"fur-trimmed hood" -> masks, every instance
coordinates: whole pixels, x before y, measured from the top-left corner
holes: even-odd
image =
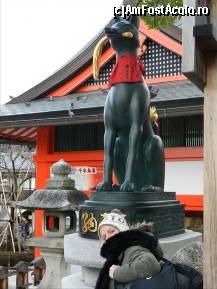
[[[156,256],[162,256],[162,251],[158,244],[157,238],[150,233],[141,231],[137,229],[129,230],[117,234],[108,239],[103,245],[101,249],[101,256],[107,259],[105,262],[103,267],[100,272],[96,285],[95,289],[108,289],[110,280],[109,275],[109,268],[114,264],[118,265],[120,261],[119,256],[128,248],[132,246],[141,246],[148,249],[150,252]]]
[[[158,239],[149,233],[144,232],[140,231],[137,229],[132,229],[134,230],[129,230],[122,232],[119,233],[108,239],[103,245],[101,249],[101,256],[107,259],[112,255],[118,255],[122,252],[126,250],[128,248],[132,246],[138,246],[138,245],[148,249],[150,251],[154,253],[156,249],[158,246]]]

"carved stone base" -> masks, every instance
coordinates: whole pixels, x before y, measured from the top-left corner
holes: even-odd
[[[69,275],[71,271],[70,268],[70,264],[67,264],[64,259],[64,247],[63,249],[64,242],[63,238],[50,238],[40,237],[38,238],[34,238],[26,240],[26,245],[34,247],[40,248],[42,257],[44,258],[46,265],[46,269],[43,278],[40,283],[37,287],[37,289],[52,289],[61,288],[61,281],[63,277]]]
[[[115,192],[96,192],[92,193],[89,200],[84,202],[84,204],[79,207],[79,228],[80,236],[85,238],[96,239],[98,238],[97,231],[98,225],[102,218],[102,214],[110,211],[115,208],[119,209],[127,215],[127,222],[131,225],[145,221],[154,223],[153,230],[154,234],[159,238],[180,234],[184,232],[184,207],[176,198],[175,192],[123,192],[117,191]]]

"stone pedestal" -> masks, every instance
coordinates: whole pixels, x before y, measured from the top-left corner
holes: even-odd
[[[39,289],[51,289],[56,288],[61,289],[61,281],[63,277],[69,275],[71,272],[70,268],[71,264],[65,262],[64,257],[64,242],[63,238],[47,238],[43,237],[39,238],[35,238],[29,239],[26,241],[26,245],[32,247],[36,247],[41,250],[41,254],[44,259],[46,264],[46,268],[44,276],[40,284],[36,287]]]
[[[105,261],[100,255],[101,242],[98,240],[81,238],[77,233],[72,234],[64,236],[64,251],[65,261],[70,264],[79,265],[82,267],[81,272],[63,278],[62,283],[62,289],[93,289],[100,269]],[[186,230],[185,233],[169,237],[158,239],[163,249],[165,258],[169,259],[175,254],[177,250],[189,243],[201,240],[201,234],[199,233],[188,230]]]
[[[90,239],[98,239],[97,229],[99,223],[102,219],[102,215],[109,212],[115,208],[120,209],[126,216],[127,223],[131,225],[143,222],[154,222],[153,231],[158,238],[162,238],[179,234],[184,233],[184,207],[176,198],[175,192],[127,192],[113,191],[111,192],[93,192],[90,197],[90,199],[84,202],[84,204],[79,206],[79,231],[82,237]]]

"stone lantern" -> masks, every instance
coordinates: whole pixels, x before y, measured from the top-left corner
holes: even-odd
[[[75,232],[77,222],[76,211],[78,210],[78,206],[84,202],[87,198],[84,192],[79,191],[75,189],[75,181],[69,178],[69,174],[71,173],[71,166],[63,160],[60,160],[52,166],[50,170],[51,176],[46,182],[46,188],[44,189],[35,190],[28,198],[22,201],[16,202],[17,207],[34,211],[37,210],[44,210],[43,219],[43,237],[35,237],[26,241],[26,245],[40,248],[41,254],[45,260],[46,264],[46,269],[45,274],[38,288],[48,289],[49,288],[61,288],[61,278],[69,273],[69,269],[65,263],[64,258],[63,237],[67,234]]]

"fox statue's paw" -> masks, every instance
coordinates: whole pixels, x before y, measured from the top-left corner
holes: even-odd
[[[120,191],[120,185],[114,184],[112,186],[112,191]]]
[[[120,191],[127,192],[133,192],[135,189],[134,183],[132,182],[126,181],[121,185],[120,190]]]
[[[112,183],[106,182],[102,182],[98,184],[96,188],[96,191],[112,191],[113,190],[112,185]]]
[[[141,191],[144,192],[160,192],[163,190],[161,189],[163,188],[152,185],[149,185],[142,187]]]

